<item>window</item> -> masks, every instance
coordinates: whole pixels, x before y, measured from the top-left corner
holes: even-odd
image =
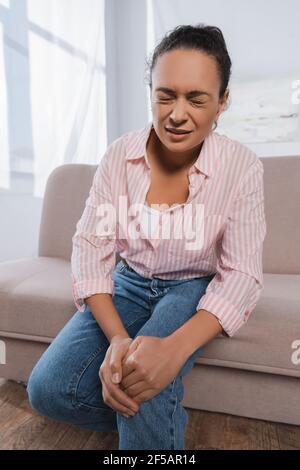
[[[88,7],[86,0],[26,0],[0,0],[0,189],[10,189],[14,175],[26,174],[33,183],[32,193],[42,198],[48,176],[54,168],[65,163],[98,163],[107,146],[106,113],[105,35],[104,22],[104,0],[89,0]]]

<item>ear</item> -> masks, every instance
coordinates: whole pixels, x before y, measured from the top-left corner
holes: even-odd
[[[217,120],[222,112],[223,112],[228,101],[230,90],[227,88],[222,99],[219,102],[218,107],[218,111],[215,117],[215,120]]]

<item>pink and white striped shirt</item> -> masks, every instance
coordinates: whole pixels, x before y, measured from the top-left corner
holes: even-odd
[[[75,233],[72,239],[73,249],[71,259],[73,300],[80,313],[85,310],[85,298],[97,293],[114,293],[112,274],[115,268],[117,251],[137,273],[146,278],[175,279],[185,279],[215,274],[197,305],[197,310],[204,309],[216,316],[223,329],[221,334],[231,337],[245,324],[256,305],[263,288],[262,253],[266,229],[264,205],[263,164],[254,152],[239,142],[213,131],[206,137],[198,158],[188,171],[189,185],[189,195],[186,202],[172,207],[163,212],[151,208],[153,231],[146,233],[144,221],[149,211],[146,198],[150,185],[150,166],[145,147],[153,125],[150,121],[144,128],[123,134],[109,145],[97,168],[83,214],[77,224]],[[194,207],[198,204],[204,208],[203,229],[203,241],[199,249],[187,250],[185,240],[172,234],[168,239],[161,236],[162,219],[168,211],[169,224],[173,228],[177,226],[178,217],[187,206]],[[107,204],[115,208],[120,208],[120,195],[124,198],[127,209],[134,204],[139,204],[143,209],[134,218],[136,226],[142,237],[121,236],[119,215],[109,218],[110,222],[102,231],[96,228],[99,221],[98,205]],[[188,224],[194,224],[195,213],[191,213]]]

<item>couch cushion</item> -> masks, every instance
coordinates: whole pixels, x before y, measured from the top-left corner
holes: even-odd
[[[0,322],[1,336],[5,332],[53,338],[76,311],[72,298],[71,274],[70,261],[59,258],[38,257],[34,258],[24,258],[0,263],[0,303],[1,307]]]
[[[300,275],[270,274],[264,273],[265,288],[255,310],[245,325],[231,339],[220,335],[206,345],[204,353],[197,359],[196,363],[256,371],[300,377],[300,364],[297,364],[296,341],[300,342]],[[59,258],[39,257],[6,262],[0,264],[0,302],[1,307],[0,324],[0,336],[21,336],[32,340],[51,341],[76,311],[72,298],[71,287],[70,262]],[[294,363],[292,358],[294,353]]]
[[[264,273],[264,289],[258,304],[245,325],[231,339],[219,336],[205,346],[205,354],[199,357],[196,362],[221,366],[300,377],[300,275],[276,274]]]

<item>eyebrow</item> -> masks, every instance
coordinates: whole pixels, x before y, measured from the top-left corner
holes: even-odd
[[[208,95],[206,96],[211,97],[212,95],[205,91],[201,90],[193,90],[185,94],[187,95],[185,96],[192,97],[204,95]],[[175,90],[165,87],[159,87],[154,90],[156,91],[161,91],[165,93],[173,96],[176,94]]]

